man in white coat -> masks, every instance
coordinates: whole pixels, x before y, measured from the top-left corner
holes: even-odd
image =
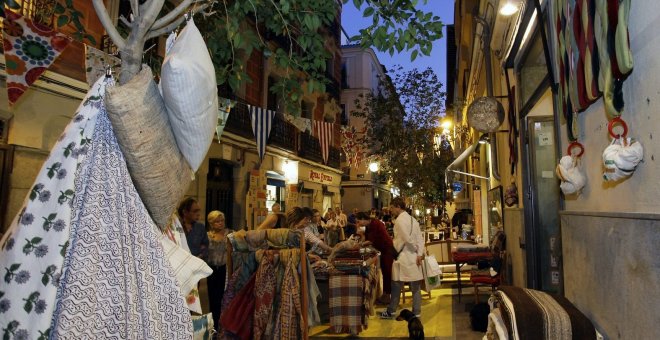
[[[391,211],[393,215],[397,216],[394,222],[394,239],[393,241],[395,250],[400,252],[398,258],[394,261],[392,269],[392,280],[391,301],[386,310],[381,313],[381,318],[391,318],[395,317],[395,313],[398,306],[401,290],[405,282],[409,282],[413,295],[413,312],[418,318],[421,314],[421,280],[423,280],[422,265],[424,250],[424,239],[420,229],[419,223],[405,210],[405,202],[400,196],[392,200],[390,204]]]

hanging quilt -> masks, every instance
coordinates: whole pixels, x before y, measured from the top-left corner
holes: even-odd
[[[322,121],[314,121],[314,131],[319,141],[321,149],[323,160],[327,166],[329,153],[329,148],[333,141],[333,123],[326,122]]]
[[[255,137],[257,149],[260,160],[263,160],[263,156],[265,155],[266,147],[272,126],[272,122],[276,111],[269,110],[254,106],[248,105],[250,113],[252,125],[252,129]]]
[[[53,29],[25,18],[14,12],[6,11],[6,17],[3,22],[3,43],[7,76],[7,86],[9,105],[13,106],[21,96],[49,67],[69,44],[71,39],[65,35],[57,32]]]
[[[106,82],[102,77],[92,87],[49,155],[38,175],[19,213],[14,219],[1,243],[0,258],[0,268],[4,268],[4,275],[0,290],[0,328],[5,338],[12,336],[16,338],[37,338],[50,332],[50,327],[65,254],[70,243],[70,229],[72,218],[71,208],[75,192],[74,180],[79,166],[86,160],[99,110],[102,105]]]
[[[109,67],[114,74],[119,74],[121,66],[121,61],[120,59],[88,45],[85,45],[85,62],[86,80],[91,87],[95,81],[106,74],[106,68]]]
[[[236,105],[236,101],[224,98],[219,98],[219,105],[217,122],[216,129],[217,138],[219,144],[223,132],[227,122],[231,109]]]

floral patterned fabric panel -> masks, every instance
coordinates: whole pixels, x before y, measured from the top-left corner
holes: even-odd
[[[121,66],[121,60],[118,58],[88,45],[85,45],[85,62],[86,80],[90,86],[100,77],[104,76],[106,73],[106,68],[109,67],[113,74],[119,74]]]
[[[85,160],[105,91],[105,78],[97,81],[82,102],[73,118],[56,144],[44,164],[20,212],[13,221],[0,244],[0,269],[4,269],[3,281],[0,285],[0,328],[3,338],[21,338],[44,339],[48,338],[58,284],[64,259],[69,242],[71,219],[71,206],[75,193],[74,180],[78,166]]]
[[[54,313],[51,336],[55,338],[90,339],[191,339],[193,335],[192,320],[184,299],[179,290],[174,273],[168,262],[159,240],[162,234],[148,213],[131,179],[123,154],[120,149],[105,109],[101,109],[87,159],[75,179],[76,198],[73,204],[70,247],[64,262],[56,309]]]
[[[72,40],[65,35],[57,32],[51,28],[22,17],[12,11],[5,11],[6,17],[3,24],[3,40],[7,77],[7,87],[9,104],[13,106],[20,97],[48,68],[69,44]]]

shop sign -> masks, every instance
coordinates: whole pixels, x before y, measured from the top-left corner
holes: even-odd
[[[326,174],[322,172],[318,172],[313,170],[310,170],[309,177],[309,181],[324,184],[332,184],[333,180],[333,176]]]

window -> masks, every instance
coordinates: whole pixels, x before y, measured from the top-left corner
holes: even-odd
[[[313,109],[314,105],[311,103],[303,100],[301,103],[301,117],[303,118],[312,119],[313,117]]]
[[[341,104],[341,125],[348,125],[349,123],[349,116],[346,109],[346,105],[345,104]]]
[[[533,96],[533,95],[542,84],[545,78],[548,77],[548,73],[540,31],[537,29],[521,61],[519,74],[521,97],[521,102],[524,106]]]

